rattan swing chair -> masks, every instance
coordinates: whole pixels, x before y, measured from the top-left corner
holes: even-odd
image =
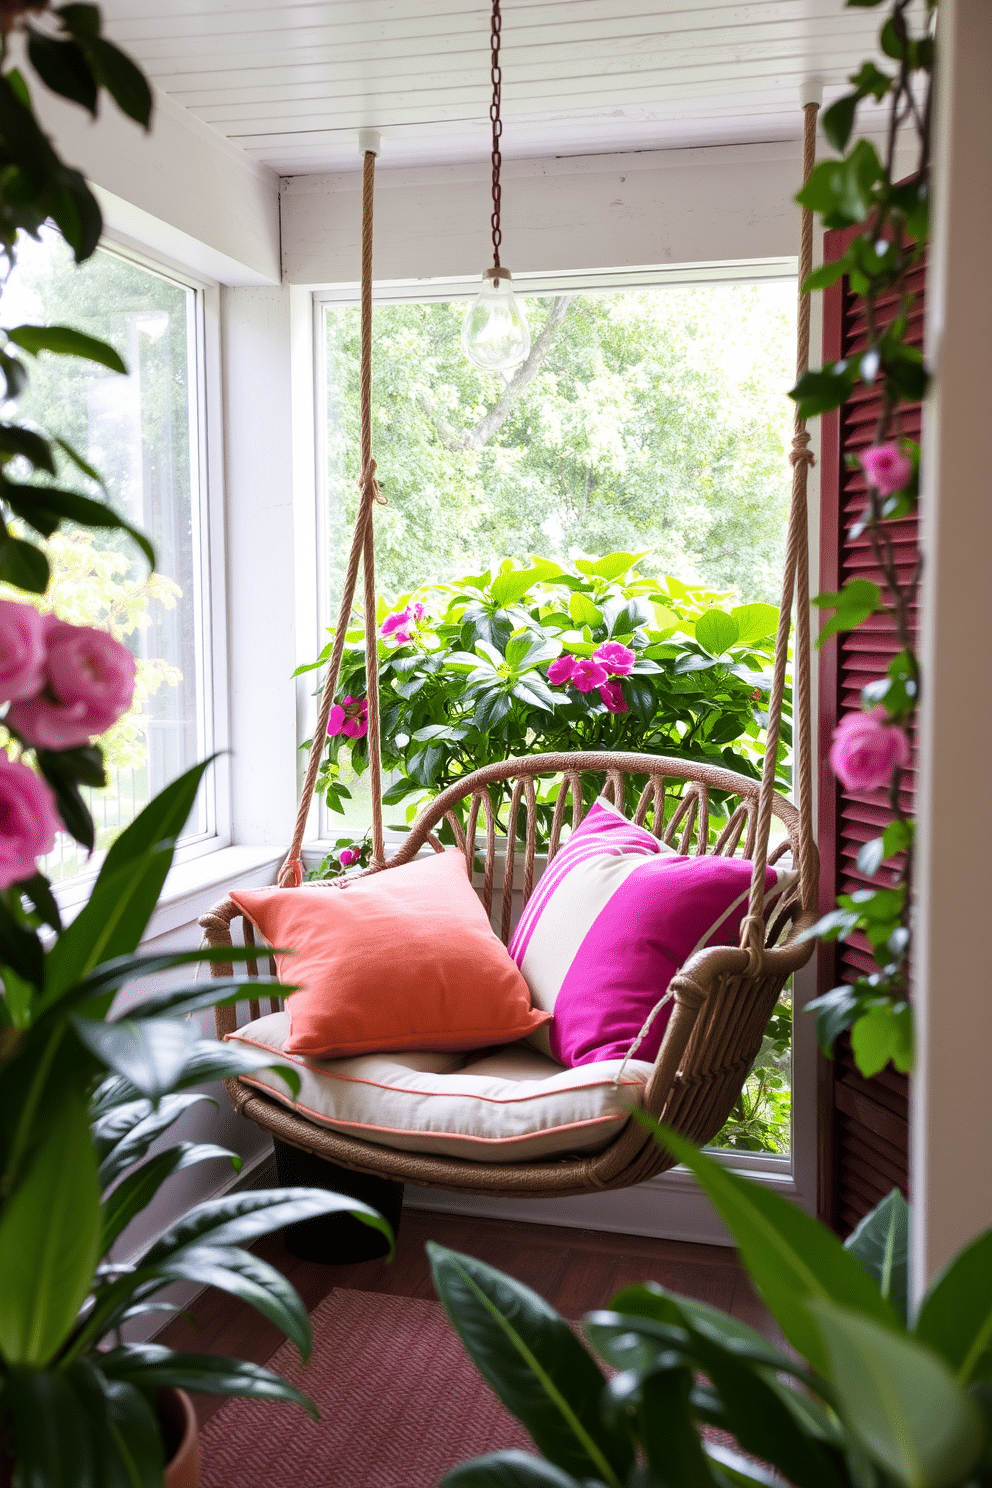
[[[423,850],[445,851],[437,834],[447,821],[495,930],[507,944],[515,907],[529,900],[539,863],[537,780],[558,777],[560,784],[545,852],[549,863],[560,848],[563,829],[581,822],[591,783],[623,810],[628,776],[645,780],[633,819],[683,854],[737,854],[753,862],[750,898],[739,947],[708,947],[694,954],[672,979],[673,1011],[642,1099],[643,1108],[699,1145],[712,1140],[726,1123],[760,1047],[767,1022],[789,977],[809,960],[813,946],[800,933],[815,920],[819,865],[811,828],[810,657],[806,485],[811,456],[804,423],[797,417],[792,451],[793,487],[762,781],[711,765],[630,752],[538,754],[489,765],[463,777],[427,804],[397,852],[387,861],[383,830],[377,668],[367,669],[369,766],[373,810],[371,874],[410,863]],[[600,1152],[497,1163],[392,1148],[319,1126],[235,1078],[225,1082],[234,1109],[289,1146],[360,1174],[467,1194],[536,1197],[580,1195],[639,1183],[674,1165],[641,1123],[630,1119]],[[373,515],[379,496],[371,433],[372,219],[375,154],[364,154],[361,316],[361,493],[344,590],[291,847],[279,873],[280,887],[302,884],[302,846],[354,601],[359,564],[363,566],[365,635],[376,635]],[[796,606],[795,744],[798,808],[776,793],[774,785],[793,601]],[[253,927],[229,898],[200,920],[208,945],[232,946],[236,921],[246,945],[255,945]],[[798,870],[798,885],[765,922],[764,899],[766,865],[788,850]],[[803,210],[797,367],[802,374],[808,361],[809,296],[801,291],[812,263],[812,216]],[[817,103],[804,107],[804,179],[814,164]],[[714,844],[709,829],[710,791],[718,792],[730,818]],[[238,1004],[216,1009],[216,1031],[220,1038],[238,1028]],[[231,963],[212,962],[212,976],[231,977]],[[334,880],[307,886],[314,892],[336,892]],[[245,986],[251,1019],[263,1011]],[[781,840],[769,856],[772,818]],[[500,884],[498,846],[506,831]],[[258,976],[258,962],[247,962],[248,978]],[[269,998],[272,1013],[283,1004]]]

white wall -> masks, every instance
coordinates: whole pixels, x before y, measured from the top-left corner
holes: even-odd
[[[235,285],[280,283],[278,179],[272,171],[254,161],[158,90],[150,135],[122,115],[108,99],[103,99],[99,118],[93,123],[84,110],[49,95],[39,86],[33,95],[41,122],[69,163],[79,168],[96,187],[107,225],[137,243],[218,282]]]
[[[793,201],[800,172],[801,146],[789,143],[505,162],[502,173],[503,259],[515,274],[779,258],[797,252],[798,210]],[[478,276],[491,260],[489,165],[390,170],[387,155],[377,163],[375,215],[375,279],[389,281]],[[283,268],[288,283],[314,285],[353,282],[358,278],[361,195],[361,175],[349,174],[290,177],[282,182]]]
[[[988,938],[992,800],[983,777],[992,738],[992,652],[986,611],[992,538],[988,429],[988,357],[992,339],[992,293],[989,286],[989,245],[992,240],[992,117],[988,105],[987,62],[992,53],[992,11],[987,0],[947,0],[941,4],[935,197],[936,226],[928,284],[928,345],[936,375],[925,427],[922,540],[925,563],[921,615],[923,686],[920,731],[917,996],[918,1066],[913,1086],[911,1179],[914,1196],[914,1253],[918,1291],[963,1243],[992,1225],[992,1104],[989,1099],[989,1069],[992,1062],[992,966]]]

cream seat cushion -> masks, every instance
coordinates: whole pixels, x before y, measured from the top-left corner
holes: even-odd
[[[489,1162],[514,1161],[601,1150],[616,1136],[634,1106],[640,1105],[653,1065],[629,1059],[619,1082],[620,1059],[566,1068],[522,1042],[487,1051],[377,1053],[323,1062],[283,1051],[289,1035],[289,1014],[279,1011],[249,1023],[227,1037],[272,1050],[297,1068],[302,1088],[295,1100],[281,1076],[265,1069],[239,1078],[316,1124],[387,1147]]]

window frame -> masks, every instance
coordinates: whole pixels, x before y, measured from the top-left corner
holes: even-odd
[[[198,653],[197,702],[197,758],[217,757],[203,784],[206,827],[177,844],[173,862],[178,867],[232,845],[229,752],[229,729],[226,604],[220,317],[220,285],[174,262],[156,255],[118,233],[105,228],[99,247],[103,251],[190,291],[187,314],[188,335],[192,335],[190,419],[191,477],[191,527],[194,543],[195,591],[193,601]],[[98,865],[52,885],[60,908],[70,912],[85,901],[99,870]]]
[[[719,1163],[761,1181],[811,1211],[815,1212],[817,1057],[813,1019],[801,1017],[805,1003],[816,995],[815,958],[793,978],[792,1105],[792,1135],[789,1155],[709,1149]],[[594,272],[582,271],[514,276],[517,294],[540,295],[696,285],[798,279],[798,258],[789,255],[775,258],[649,267]],[[329,530],[326,427],[327,387],[326,310],[358,305],[361,285],[354,281],[313,290],[313,347],[317,522],[316,541],[317,628],[314,655],[321,650],[328,626],[333,623],[328,596]],[[473,298],[479,289],[479,277],[431,280],[389,281],[375,284],[376,303],[420,303]],[[688,1174],[678,1167],[651,1180],[660,1202],[683,1205]],[[324,801],[318,801],[318,837],[307,842],[308,853],[318,862],[340,833],[331,820]],[[681,1238],[719,1243],[723,1229],[710,1210],[707,1218],[696,1215],[688,1222],[695,1227]],[[492,1200],[458,1201],[459,1211],[485,1213]],[[811,523],[818,523],[819,489],[815,476],[810,489]],[[594,1223],[593,1219],[566,1218],[566,1202],[557,1223]],[[401,841],[403,833],[386,831],[387,841]],[[306,710],[312,733],[313,708]]]

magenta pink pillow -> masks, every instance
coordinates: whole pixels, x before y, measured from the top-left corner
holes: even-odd
[[[542,876],[508,947],[529,986],[534,1006],[555,1014],[548,1031],[552,1056],[567,1067],[626,1057],[675,974],[695,950],[707,945],[737,945],[748,901],[752,866],[749,860],[719,856],[683,857],[657,841],[649,832],[628,822],[609,802],[599,800]],[[670,1002],[657,1012],[635,1051],[638,1059],[655,1060],[671,1013]],[[775,900],[796,880],[789,867],[767,869],[766,902]]]

